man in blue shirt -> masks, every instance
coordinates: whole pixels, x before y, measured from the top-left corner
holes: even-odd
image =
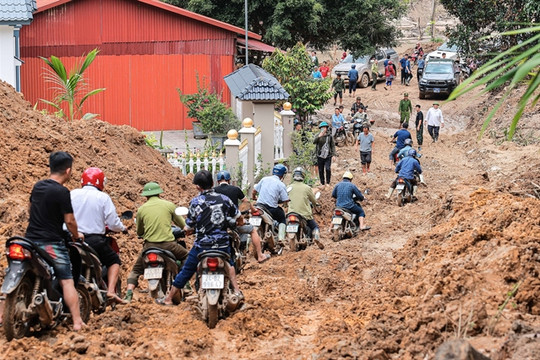
[[[408,139],[412,139],[410,132],[406,129],[408,129],[408,122],[403,122],[402,125],[402,129],[399,130],[394,134],[393,139],[396,139],[396,145],[392,151],[391,152],[389,156],[391,162],[391,166],[395,165],[394,164],[394,158],[405,145],[405,140]]]
[[[312,72],[312,76],[314,79],[318,79],[318,80],[322,79],[322,74],[317,67],[314,67]]]
[[[345,122],[343,115],[340,110],[339,107],[335,107],[335,112],[332,116],[332,136],[334,136],[337,130],[343,126]]]
[[[411,65],[411,56],[408,56],[406,61],[405,72],[406,77],[405,81],[405,85],[409,87],[409,83],[413,76],[412,74]]]
[[[414,197],[417,190],[417,181],[415,177],[415,172],[418,173],[421,183],[425,185],[424,179],[422,174],[422,170],[419,162],[416,158],[417,154],[415,149],[410,149],[407,156],[398,163],[394,172],[398,173],[398,177],[393,181],[386,196],[389,199],[397,185],[397,180],[401,178],[405,179],[412,187],[412,193]]]
[[[282,180],[287,171],[286,167],[282,164],[276,164],[272,170],[273,175],[265,177],[255,185],[253,192],[253,198],[257,197],[257,204],[262,204],[268,209],[273,219],[279,223],[279,231],[278,240],[283,241],[285,238],[285,226],[286,220],[284,211],[278,204],[283,203],[287,203],[289,200],[286,187]]]
[[[349,97],[354,96],[356,91],[357,83],[359,77],[358,70],[356,70],[356,65],[352,64],[350,69],[348,73],[349,85]]]
[[[420,79],[422,76],[425,65],[425,61],[422,54],[419,54],[417,62],[417,79],[419,83]]]
[[[213,176],[208,170],[201,170],[194,175],[193,182],[200,194],[191,200],[185,226],[186,233],[195,232],[196,236],[193,246],[188,255],[185,264],[175,278],[170,291],[164,299],[156,299],[157,304],[172,305],[174,296],[184,287],[196,271],[198,263],[198,256],[201,252],[212,249],[222,251],[230,254],[230,238],[227,232],[229,219],[236,219],[238,225],[243,225],[243,219],[238,209],[228,197],[213,190]],[[239,289],[233,264],[228,267],[230,280],[236,295],[243,300],[243,295]]]
[[[351,182],[353,176],[351,172],[347,171],[343,175],[343,180],[335,186],[332,192],[332,197],[336,199],[336,207],[338,207],[347,210],[356,215],[354,219],[354,224],[361,230],[368,230],[372,227],[365,226],[365,213],[361,206],[357,204],[353,198],[353,194],[359,202],[365,199],[360,190]]]
[[[401,84],[404,85],[405,85],[406,73],[406,64],[408,56],[408,54],[404,54],[404,56],[399,60],[401,69]]]

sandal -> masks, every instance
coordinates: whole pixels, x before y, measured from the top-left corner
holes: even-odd
[[[165,298],[157,298],[156,300],[155,298],[155,303],[159,305],[166,306],[176,306],[173,303],[169,304],[165,303]]]

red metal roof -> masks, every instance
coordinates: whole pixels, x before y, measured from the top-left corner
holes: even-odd
[[[208,17],[162,2],[158,0],[133,0],[153,6],[199,21],[239,34],[245,34],[245,30],[227,23]],[[39,13],[52,8],[71,2],[73,0],[37,0],[37,4],[38,10],[34,13]],[[256,33],[248,32],[249,38],[260,40],[262,37]]]
[[[270,53],[274,52],[275,48],[260,41],[252,39],[250,41],[248,38],[248,47],[250,50],[252,49],[265,52],[270,52]],[[245,47],[245,39],[241,38],[238,38],[237,41],[239,44],[244,45],[241,47]]]

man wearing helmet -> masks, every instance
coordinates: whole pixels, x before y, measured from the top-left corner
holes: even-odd
[[[396,187],[398,178],[402,178],[407,180],[413,188],[412,195],[415,196],[417,189],[417,181],[415,177],[415,172],[419,174],[420,182],[425,185],[424,179],[422,174],[422,170],[419,162],[416,158],[417,152],[413,149],[409,149],[407,156],[398,163],[395,169],[395,172],[398,173],[398,177],[393,181],[386,196],[388,199],[392,195],[394,190]]]
[[[116,213],[116,209],[110,197],[103,190],[106,180],[105,176],[102,170],[96,167],[92,167],[85,170],[82,175],[81,182],[82,188],[71,190],[71,199],[72,205],[79,229],[85,236],[85,240],[97,253],[102,264],[107,265],[108,287],[107,297],[112,301],[123,304],[123,300],[119,298],[115,292],[119,272],[121,263],[119,256],[111,247],[105,238],[106,226],[110,230],[116,232],[121,232],[127,230]]]
[[[285,222],[286,222],[284,210],[277,205],[280,203],[285,203],[289,202],[289,198],[287,192],[285,184],[282,182],[283,178],[287,171],[286,167],[282,164],[278,164],[274,166],[272,173],[273,175],[265,177],[255,185],[252,198],[257,198],[257,202],[265,206],[271,214],[273,219],[279,223],[278,241],[284,241],[285,237]]]
[[[137,235],[144,239],[143,247],[127,279],[127,292],[124,300],[131,301],[133,296],[133,291],[137,285],[139,276],[144,273],[144,266],[142,252],[148,248],[152,247],[159,248],[172,252],[177,260],[181,261],[186,259],[188,253],[186,249],[176,242],[172,231],[171,222],[182,228],[186,225],[184,218],[175,213],[176,206],[171,202],[160,198],[159,194],[163,193],[163,189],[155,182],[149,182],[144,187],[141,196],[147,197],[147,201],[137,210]]]
[[[236,219],[238,225],[243,225],[243,219],[238,209],[228,197],[214,191],[212,174],[206,170],[200,170],[194,175],[193,182],[200,194],[191,200],[185,226],[186,233],[195,232],[196,238],[181,272],[176,275],[170,291],[165,298],[156,300],[157,304],[168,305],[173,304],[172,300],[177,293],[186,285],[197,269],[198,261],[198,255],[205,250],[218,250],[230,254],[230,240],[227,230],[229,219]],[[244,298],[238,286],[234,267],[230,258],[231,264],[228,268],[230,281],[236,294],[240,299]]]
[[[313,142],[316,146],[317,163],[321,185],[324,185],[326,179],[326,183],[329,184],[331,177],[331,165],[332,157],[335,156],[335,143],[333,137],[328,130],[329,126],[327,122],[324,121],[319,124],[321,131],[314,139]]]
[[[311,230],[311,236],[320,249],[324,249],[324,245],[320,241],[320,236],[319,227],[313,216],[312,207],[317,206],[317,201],[311,188],[304,183],[305,172],[302,167],[297,167],[293,173],[293,181],[287,189],[289,194],[290,200],[288,210],[291,213],[296,213],[306,220],[308,226]]]
[[[214,191],[229,197],[238,209],[240,202],[250,205],[252,212],[255,212],[255,208],[251,204],[239,187],[230,184],[231,177],[229,171],[220,171],[217,175],[218,186],[214,187]],[[251,234],[251,239],[257,253],[257,259],[259,263],[261,263],[269,259],[271,255],[266,255],[262,253],[261,240],[258,233],[251,224],[246,224],[237,227],[238,232],[242,234]]]
[[[372,227],[365,225],[365,213],[361,206],[355,201],[354,197],[359,201],[363,201],[364,197],[362,193],[352,182],[353,175],[350,171],[346,171],[343,175],[343,180],[335,186],[332,192],[332,197],[336,199],[336,207],[338,207],[347,210],[356,215],[354,219],[354,223],[359,230],[368,230]]]
[[[394,163],[394,156],[399,153],[399,152],[405,145],[405,140],[408,139],[412,139],[412,137],[410,133],[407,129],[408,129],[408,122],[403,122],[401,125],[401,129],[399,130],[393,135],[393,139],[395,139],[396,143],[395,147],[394,148],[391,152],[389,156],[390,162],[392,167]]]
[[[398,153],[398,159],[402,159],[409,155],[408,154],[408,153],[410,149],[412,149],[413,142],[412,139],[405,139],[404,144],[405,145]]]

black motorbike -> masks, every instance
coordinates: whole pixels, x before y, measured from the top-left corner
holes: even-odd
[[[52,329],[69,317],[69,311],[63,300],[60,282],[55,273],[53,260],[48,253],[37,246],[30,240],[19,236],[8,238],[6,245],[6,252],[8,263],[5,279],[1,290],[6,296],[3,320],[3,325],[7,340],[18,339],[28,335],[32,330],[36,332],[46,329]],[[91,310],[91,301],[84,278],[74,275],[79,301],[81,317],[84,322],[88,321]],[[78,265],[75,258],[71,258],[75,269]],[[70,249],[71,243],[67,243]],[[73,254],[77,252],[69,251]]]
[[[152,298],[157,299],[165,296],[171,287],[175,277],[180,271],[182,263],[178,261],[173,253],[167,250],[155,247],[150,247],[143,251],[144,279],[148,281],[148,287]],[[184,230],[174,226],[172,228],[176,241],[181,245],[186,247],[185,241],[179,239],[184,238],[185,234]],[[177,295],[172,301],[176,304],[181,303],[181,294],[179,291]]]
[[[249,221],[254,227],[258,233],[261,239],[261,243],[262,251],[268,251],[274,254],[280,255],[283,250],[283,244],[278,241],[279,225],[272,217],[271,212],[262,204],[258,203],[254,205],[256,211],[251,213]]]

